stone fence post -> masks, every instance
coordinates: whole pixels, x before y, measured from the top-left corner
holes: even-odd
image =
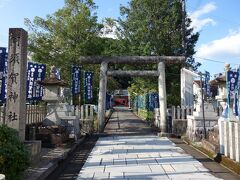
[[[0,180],[5,180],[5,175],[1,174],[0,175]]]
[[[177,114],[176,118],[179,119],[180,119],[180,115],[181,111],[180,106],[177,106]]]

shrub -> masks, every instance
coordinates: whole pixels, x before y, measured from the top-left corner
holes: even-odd
[[[23,179],[22,177],[24,170],[28,167],[30,163],[29,154],[26,146],[19,140],[17,131],[4,125],[0,125],[0,174],[5,174],[7,180],[19,180]]]

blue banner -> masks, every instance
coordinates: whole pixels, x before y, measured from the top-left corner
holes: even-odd
[[[72,94],[75,95],[80,94],[80,82],[81,74],[80,67],[73,66],[72,69]]]
[[[233,105],[233,114],[236,116],[238,116],[239,112],[238,114],[238,91],[239,75],[239,71],[228,71],[227,74],[227,79],[228,101],[228,106],[230,106],[231,98],[235,99],[234,100]],[[227,112],[229,113],[229,111]],[[229,114],[228,115],[229,118]]]
[[[205,75],[204,88],[207,96],[210,96],[210,87],[209,83],[210,79],[210,73],[206,71],[205,70]]]
[[[87,101],[91,101],[93,98],[93,73],[91,72],[85,72],[84,75],[84,88],[85,100]]]
[[[35,83],[36,82],[35,94],[35,100],[41,100],[43,96],[44,92],[44,87],[38,83],[36,81],[42,81],[43,80],[45,79],[46,71],[46,65],[44,64],[37,64],[37,66],[35,78],[36,79]]]
[[[0,47],[0,102],[3,103],[4,103],[6,99],[7,85],[7,55],[6,48]]]
[[[29,62],[28,61],[27,74],[27,100],[41,100],[43,95],[43,86],[38,84],[37,81],[41,81],[44,80],[46,72],[46,65],[42,64],[35,63]]]
[[[148,101],[149,99],[149,103],[148,107],[150,111],[154,111],[154,108],[159,108],[159,98],[158,93],[149,93],[148,96],[149,96]]]
[[[109,110],[112,106],[112,99],[113,99],[111,95],[110,94],[106,94],[106,110]]]
[[[239,72],[229,71],[227,73],[228,87],[229,92],[235,92],[236,88],[238,84],[238,82]]]

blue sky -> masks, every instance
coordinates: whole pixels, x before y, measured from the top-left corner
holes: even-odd
[[[225,61],[226,62],[230,63],[234,68],[235,64],[240,64],[240,21],[239,17],[240,9],[240,0],[187,0],[187,14],[191,17],[193,22],[192,24],[196,31],[200,31],[200,38],[197,44],[196,51],[197,49],[196,59],[203,64],[200,70],[207,70],[214,74],[223,71]],[[0,46],[6,47],[8,43],[8,28],[13,27],[19,27],[26,28],[24,25],[24,18],[28,18],[32,20],[35,16],[45,17],[48,14],[52,13],[63,6],[65,0],[0,0],[0,15],[1,19],[0,32]],[[120,4],[127,5],[128,0],[94,0],[98,7],[97,13],[98,11],[99,21],[105,17],[111,17],[115,18],[119,17],[119,10]],[[211,62],[214,61],[221,61],[219,62]]]

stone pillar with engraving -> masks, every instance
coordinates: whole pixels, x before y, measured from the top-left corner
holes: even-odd
[[[27,69],[26,71],[27,65],[27,42],[28,36],[27,32],[23,29],[19,28],[9,28],[9,45],[8,50],[9,48],[8,63],[8,83],[7,88],[6,111],[6,124],[10,127],[16,129],[19,133],[19,137],[21,141],[25,141],[25,135],[26,113],[26,75]]]

